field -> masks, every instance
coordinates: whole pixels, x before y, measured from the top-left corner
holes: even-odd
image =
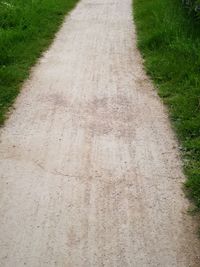
[[[134,18],[137,26],[138,40],[138,46],[145,60],[145,67],[148,74],[150,76],[158,90],[159,94],[169,109],[172,124],[180,141],[180,147],[183,157],[185,172],[188,177],[186,185],[188,194],[195,202],[199,210],[200,206],[200,22],[195,20],[192,16],[190,16],[179,0],[166,0],[162,1],[158,0],[134,0]]]
[[[74,7],[78,0],[11,0],[7,1],[0,1],[0,126],[4,123],[7,111],[13,102],[19,92],[22,82],[28,77],[30,69],[42,53],[49,45],[62,22],[65,15]]]

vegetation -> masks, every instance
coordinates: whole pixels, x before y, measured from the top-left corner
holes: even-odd
[[[195,18],[200,19],[200,0],[182,0],[182,1],[186,8],[188,8],[189,13],[193,15],[194,15]]]
[[[20,87],[25,78],[28,76],[30,68],[36,61],[36,60],[50,43],[54,35],[61,23],[66,13],[72,9],[78,0],[6,0],[4,1],[0,0],[0,125],[2,125],[5,119],[5,114],[19,92]]]
[[[188,177],[186,184],[190,196],[195,202],[199,210],[200,208],[200,28],[199,21],[195,20],[192,16],[188,16],[188,13],[180,0],[134,0],[134,14],[138,35],[138,45],[145,60],[145,65],[147,72],[150,76],[158,89],[159,94],[163,99],[164,103],[168,104],[170,116],[179,139],[185,166],[185,171]]]

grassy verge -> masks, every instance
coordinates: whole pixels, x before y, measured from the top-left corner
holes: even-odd
[[[136,24],[138,36],[138,45],[145,60],[145,65],[147,72],[150,76],[158,89],[159,94],[163,99],[169,108],[170,116],[179,139],[185,165],[185,170],[188,180],[186,184],[190,196],[195,202],[199,210],[200,208],[200,22],[196,22],[191,18],[187,14],[181,3],[181,0],[134,0],[134,17]]]
[[[74,7],[78,0],[6,0],[4,1],[0,0],[0,125],[2,125],[5,119],[7,110],[11,105],[18,93],[22,83],[28,76],[31,67],[44,50],[50,44],[55,33],[62,22],[65,15]]]

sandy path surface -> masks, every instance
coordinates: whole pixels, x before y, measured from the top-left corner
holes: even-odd
[[[187,213],[188,204],[181,189],[184,178],[177,150],[177,146],[164,109],[142,69],[142,62],[135,45],[136,40],[131,13],[131,0],[82,0],[65,22],[54,43],[34,69],[30,79],[25,85],[16,103],[16,108],[1,132],[0,157],[0,267],[50,267],[54,266],[65,267],[147,267],[179,267],[200,266],[200,255],[199,244],[195,234],[196,229],[191,217]]]

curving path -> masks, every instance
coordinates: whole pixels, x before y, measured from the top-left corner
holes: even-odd
[[[145,75],[142,66],[142,61],[136,47],[136,39],[131,11],[131,0],[82,0],[68,17],[50,49],[44,55],[34,69],[30,78],[25,84],[21,94],[16,101],[15,109],[1,132],[0,157],[0,267],[7,267],[136,267],[200,267],[200,248],[196,233],[196,226],[187,212],[188,205],[181,188],[184,180],[178,155],[177,144],[170,127],[166,112],[150,82]]]

